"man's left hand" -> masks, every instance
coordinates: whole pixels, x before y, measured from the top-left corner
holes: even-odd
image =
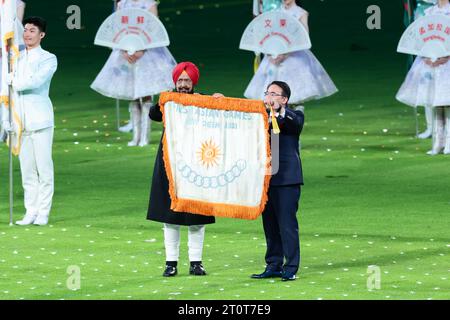
[[[5,79],[6,82],[8,86],[12,85],[13,81],[13,77],[14,77],[13,73],[7,73]]]
[[[270,102],[272,103],[266,104],[266,106],[267,110],[272,114],[272,109],[275,114],[276,115],[281,113],[284,106],[280,105],[278,102],[274,101]]]
[[[226,97],[221,93],[215,93],[211,96],[213,97],[217,99],[217,98],[221,98]]]

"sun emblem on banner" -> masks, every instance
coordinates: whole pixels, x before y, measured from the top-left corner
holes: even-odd
[[[218,164],[218,160],[221,155],[219,146],[216,145],[215,142],[211,139],[208,141],[203,142],[201,146],[199,151],[197,151],[198,159],[199,157],[199,162],[208,169],[213,166],[217,166]]]

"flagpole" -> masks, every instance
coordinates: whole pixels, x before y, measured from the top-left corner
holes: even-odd
[[[116,112],[117,130],[121,129],[120,128],[120,100],[118,99],[116,99]],[[118,0],[113,0],[113,12],[115,12],[117,10]]]
[[[408,0],[409,16],[409,24],[410,24],[414,21],[415,17],[414,16],[414,12],[412,7],[411,0]],[[419,122],[417,108],[414,108],[415,111],[414,114],[416,125],[416,137],[418,137],[419,133]],[[411,67],[414,61],[414,56],[410,55],[409,57],[408,66],[408,72]]]
[[[406,0],[406,6],[405,8],[407,16],[407,21],[404,21],[408,24],[404,26],[406,27],[404,28],[408,28],[408,27],[413,21],[414,20],[413,15],[414,14],[413,12],[411,0]],[[407,72],[408,72],[413,62],[413,58],[414,59],[412,55],[408,55],[407,58]]]
[[[12,151],[13,145],[12,136],[13,132],[11,129],[13,128],[12,115],[12,85],[8,85],[8,95],[9,111],[8,118],[10,127],[10,131],[8,132],[9,150],[9,202],[10,208],[9,225],[12,226],[13,224],[13,206],[14,202],[13,195],[13,155]],[[8,42],[8,74],[11,73],[11,38]]]
[[[408,6],[408,17],[409,17],[408,21],[409,25],[413,22],[414,18],[413,17],[413,9],[411,5],[411,0],[407,0]],[[417,108],[412,108],[414,109],[414,113],[416,128],[416,135],[414,136],[418,137],[419,133],[419,125]],[[413,63],[414,59],[415,58],[411,55],[409,55],[408,58],[407,71],[409,71]]]
[[[407,28],[413,21],[413,14],[414,14],[412,6],[411,0],[406,0],[406,1],[407,17],[408,17],[407,22],[408,26],[404,26]],[[414,109],[414,113],[416,132],[416,138],[419,134],[419,129],[417,108],[412,108]],[[412,55],[408,55],[407,58],[407,71],[408,73],[414,61],[414,57]]]

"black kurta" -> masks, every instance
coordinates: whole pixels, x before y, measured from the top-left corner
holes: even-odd
[[[211,224],[215,222],[215,218],[211,216],[206,216],[182,212],[176,212],[170,209],[171,201],[169,193],[169,184],[164,165],[162,144],[162,137],[161,139],[155,162],[151,187],[149,205],[147,219],[164,223],[189,226],[192,225],[198,225]],[[150,114],[150,118],[155,121],[162,122],[162,114],[159,105],[151,106]]]

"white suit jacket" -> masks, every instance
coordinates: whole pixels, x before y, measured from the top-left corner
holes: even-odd
[[[35,131],[55,126],[54,125],[53,105],[49,97],[49,92],[51,80],[57,68],[57,60],[56,56],[44,50],[40,46],[31,50],[25,50],[21,52],[11,85],[18,95],[18,102],[20,109],[20,115],[24,131]]]

